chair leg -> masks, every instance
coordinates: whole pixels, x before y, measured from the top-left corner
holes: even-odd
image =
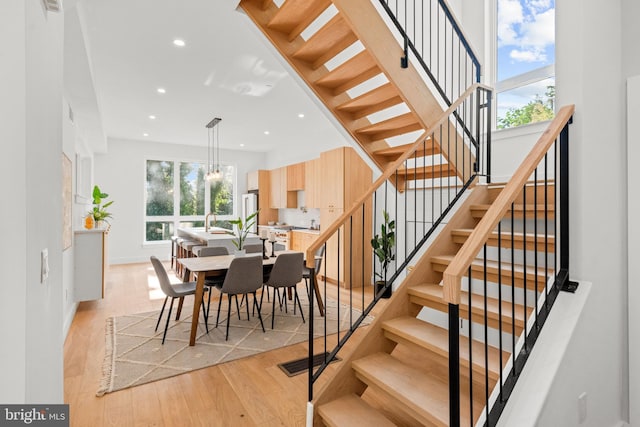
[[[223,298],[222,294],[220,294],[218,308],[217,316],[216,320],[216,324],[215,327],[217,328],[218,326],[220,313],[221,307],[222,298]]]
[[[213,290],[212,287],[209,287],[208,292],[207,313],[207,318],[209,315],[210,309],[211,295]]]
[[[175,298],[172,297],[168,315],[167,319],[163,336],[162,344],[164,344],[166,337],[171,316],[172,309]]]
[[[243,295],[243,299],[244,301],[246,297],[246,304],[245,304],[247,315],[248,321],[250,321],[250,317],[248,303],[248,295],[246,294]]]
[[[167,296],[166,296],[159,316],[158,319],[155,329],[156,333],[158,328],[158,327],[163,313],[166,305],[166,303],[169,297]]]
[[[240,311],[237,295],[238,294],[234,295],[235,297],[236,306],[237,310],[238,319],[241,320],[240,315]]]
[[[226,330],[226,334],[225,341],[229,340],[228,339],[229,328],[230,320],[230,315],[232,294],[228,294],[228,312]],[[237,303],[237,299],[236,297],[236,301]]]
[[[255,290],[253,293],[254,298],[253,303],[254,303],[253,306],[254,310],[257,306],[258,311],[258,315],[261,325],[264,334],[265,330],[262,317],[261,318],[261,313],[260,308],[257,304],[257,298]],[[248,301],[248,296],[247,299]]]
[[[180,317],[183,304],[184,300],[184,297],[180,297],[177,309],[176,318],[175,320],[178,321]]]
[[[275,296],[276,289],[274,287],[274,295],[272,301],[272,330],[274,329],[275,311],[276,294]]]
[[[205,308],[204,300],[202,300],[201,302],[202,312],[203,310],[203,315],[205,322],[205,327],[207,335],[209,333],[208,324],[208,313]]]
[[[297,292],[297,288],[295,286],[294,288],[294,300],[295,298],[294,305],[294,311],[295,309],[295,302],[297,301],[299,309],[300,309],[301,315],[303,322],[304,323],[305,323],[304,314],[301,305],[299,297]]]

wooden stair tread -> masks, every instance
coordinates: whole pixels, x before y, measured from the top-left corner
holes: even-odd
[[[293,54],[293,57],[312,63],[314,69],[319,67],[356,41],[357,37],[346,23],[341,15],[335,15],[332,19],[319,30]]]
[[[416,117],[411,111],[398,116],[372,124],[356,130],[356,133],[366,135],[373,141],[376,141],[401,135],[423,129]]]
[[[438,303],[438,307],[430,307],[440,309],[446,312],[448,309],[448,304],[444,302],[443,295],[443,288],[437,284],[424,284],[409,287],[409,295]],[[518,332],[524,327],[524,306],[520,304],[513,305],[507,301],[502,301],[502,307],[503,323],[510,325],[514,322]],[[474,316],[484,316],[484,296],[476,294],[471,294],[471,309]],[[498,299],[487,297],[487,318],[497,322],[499,315],[499,304]],[[460,304],[461,315],[468,311],[469,292],[461,291]],[[512,305],[515,313],[515,321],[511,319]],[[528,315],[531,309],[527,309]]]
[[[537,268],[518,264],[513,264],[513,276],[517,286],[522,286],[526,276],[528,289],[535,289],[535,282],[537,277],[539,290],[546,284],[547,276],[551,275],[551,271],[547,271],[542,267]],[[510,285],[511,281],[512,273],[511,263],[503,260],[503,267],[501,270],[497,261],[487,260],[486,263],[487,274],[491,276],[486,279],[491,282],[497,283],[497,277],[499,270],[503,279],[502,285]],[[435,271],[444,272],[453,259],[455,255],[441,255],[430,258],[432,265]],[[484,269],[484,261],[481,259],[476,259],[471,264],[471,268],[474,278],[479,278],[477,273],[482,273]]]
[[[330,427],[359,427],[364,426],[395,427],[395,424],[389,420],[382,414],[359,397],[354,394],[349,394],[323,405],[319,406],[318,411],[324,422]]]
[[[417,419],[422,425],[433,425],[445,427],[449,425],[449,388],[447,383],[434,376],[408,366],[386,353],[376,353],[354,361],[352,365],[358,377],[367,384],[378,388],[394,398],[409,410],[411,415]],[[469,399],[464,389],[461,394],[461,425],[469,425],[468,413]]]
[[[448,164],[439,165],[421,166],[414,168],[404,168],[397,171],[398,176],[408,180],[414,180],[443,178],[456,176],[455,170],[452,165]],[[393,182],[394,175],[390,178]]]
[[[412,142],[408,144],[400,145],[378,150],[372,153],[377,156],[391,157],[396,158],[400,156],[406,152],[410,147],[414,145]],[[440,152],[439,146],[434,144],[433,145],[429,142],[427,142],[424,147],[420,146],[415,152],[415,154],[410,158],[416,157],[420,157],[431,156],[435,154],[439,154]]]
[[[545,241],[545,235],[543,234],[526,233],[526,237],[523,232],[513,232],[514,249],[522,249],[526,241],[527,250],[533,250],[536,243],[539,251],[544,251]],[[452,231],[452,237],[454,242],[460,244],[464,244],[473,231],[473,229],[457,229]],[[511,248],[512,234],[510,231],[504,231],[500,233],[500,243],[505,247]],[[546,237],[547,252],[553,252],[555,247],[555,237],[552,235]],[[491,234],[487,243],[491,246],[497,246],[499,233],[496,231]]]
[[[545,204],[539,204],[535,205],[531,204],[527,204],[526,207],[521,204],[513,204],[514,217],[520,217],[524,215],[528,218],[534,218],[535,215],[539,219],[544,219],[545,209]],[[475,204],[470,206],[471,216],[476,219],[481,218],[485,215],[491,204]],[[553,205],[546,206],[546,211],[549,219],[554,218],[554,209]],[[507,217],[511,215],[511,208],[508,208],[504,216]]]
[[[395,341],[399,338],[433,352],[448,359],[449,343],[449,331],[411,316],[403,316],[384,322],[382,326],[386,337]],[[481,375],[485,375],[485,367],[484,344],[474,340],[472,344],[473,370]],[[500,350],[494,347],[488,347],[489,364],[488,375],[491,380],[498,380],[500,373]],[[469,365],[469,342],[467,337],[460,336],[460,353],[461,365],[468,369]],[[507,361],[510,354],[503,351],[503,364]]]
[[[381,71],[370,54],[366,51],[362,51],[344,63],[317,80],[315,84],[329,89],[333,89],[336,93],[340,93],[350,89],[376,75],[380,74]]]
[[[353,119],[358,119],[398,104],[403,102],[395,87],[390,83],[386,83],[378,87],[346,102],[336,107],[337,110],[350,113]]]
[[[267,25],[268,28],[282,32],[289,35],[289,41],[293,40],[321,14],[325,10],[331,5],[331,0],[287,0],[269,22]]]

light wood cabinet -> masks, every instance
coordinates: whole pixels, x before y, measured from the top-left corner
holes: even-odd
[[[258,224],[266,224],[270,221],[278,221],[278,211],[271,208],[271,178],[270,171],[266,170],[257,170],[247,174],[248,191],[258,191],[258,206],[259,210],[258,219]]]
[[[318,238],[319,234],[317,233],[311,233],[303,231],[298,231],[294,230],[291,232],[290,249],[292,250],[305,252],[312,243]]]
[[[285,208],[297,208],[297,196],[295,192],[288,191],[287,182],[287,167],[281,167],[270,171],[271,186],[270,184],[271,192],[270,194],[271,198],[270,207],[274,209]]]
[[[287,191],[297,191],[305,189],[305,163],[301,162],[287,166]]]
[[[319,167],[320,221],[323,228],[327,228],[358,200],[370,186],[372,182],[372,171],[354,150],[348,146],[321,153]],[[338,283],[342,286],[350,286],[349,280],[353,287],[370,286],[372,266],[371,252],[369,244],[372,233],[372,205],[370,201],[366,201],[360,208],[351,221],[340,229],[340,241],[335,234],[327,243],[325,261],[328,282]],[[350,248],[349,242],[353,243]]]
[[[321,208],[321,203],[320,199],[321,195],[319,190],[320,184],[320,158],[305,162],[305,203],[308,208]]]

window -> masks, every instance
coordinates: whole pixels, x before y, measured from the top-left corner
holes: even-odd
[[[236,168],[232,165],[221,165],[222,178],[214,181],[205,180],[206,165],[195,162],[188,162],[157,160],[147,160],[146,165],[145,200],[145,242],[170,240],[178,227],[204,227],[204,217],[209,212],[215,213],[219,225],[229,224],[226,220],[232,219],[235,214],[234,193]]]
[[[496,0],[496,28],[497,40],[495,58],[495,76],[497,128],[508,128],[553,118],[555,94],[555,31],[554,27],[555,15],[555,0]]]

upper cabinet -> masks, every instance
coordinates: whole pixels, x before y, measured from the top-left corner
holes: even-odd
[[[287,166],[287,191],[294,191],[305,190],[305,163],[301,162]]]
[[[320,158],[311,160],[305,162],[305,203],[307,208],[321,208],[320,193],[320,179],[319,175],[320,171]]]
[[[297,208],[297,196],[295,192],[288,191],[287,181],[288,181],[287,167],[281,167],[270,171],[271,186],[271,200],[270,207],[274,209],[283,208]]]
[[[247,190],[250,191],[258,191],[260,190],[259,185],[259,172],[261,171],[255,170],[257,171],[248,172],[247,175]]]

